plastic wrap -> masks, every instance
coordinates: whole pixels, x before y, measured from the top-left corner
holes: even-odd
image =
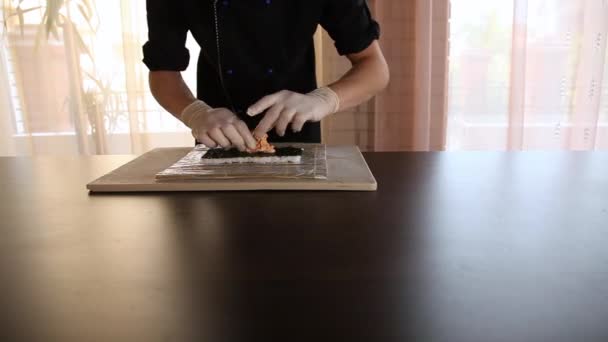
[[[275,147],[290,146],[303,148],[301,162],[297,164],[282,163],[264,164],[244,164],[204,165],[200,159],[209,149],[201,145],[197,146],[185,156],[170,167],[156,175],[156,180],[160,182],[173,182],[199,180],[220,179],[264,178],[301,179],[327,179],[327,158],[325,145],[318,144],[276,143]]]

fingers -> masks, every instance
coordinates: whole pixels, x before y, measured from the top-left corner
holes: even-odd
[[[200,142],[210,148],[218,147],[229,148],[234,146],[242,151],[248,148],[254,150],[257,146],[257,141],[252,134],[247,125],[228,109],[223,108],[210,109],[205,116],[200,116],[198,121],[192,123],[192,135]]]
[[[233,124],[228,124],[221,128],[222,131],[226,137],[231,143],[231,145],[235,147],[241,151],[243,151],[246,149],[244,140]]]
[[[308,121],[308,117],[306,115],[298,113],[294,116],[292,122],[291,120],[291,124],[293,132],[300,132],[302,129],[304,124]]]
[[[275,129],[277,133],[281,137],[285,135],[285,130],[286,132],[287,127],[292,120],[296,113],[297,112],[293,109],[286,109],[281,112],[281,113],[278,119],[275,124]]]
[[[207,133],[204,133],[198,136],[198,140],[202,143],[207,147],[212,148],[216,147],[217,145],[213,139],[211,139]]]
[[[255,150],[257,146],[257,142],[247,125],[246,126],[245,122],[238,120],[234,125],[236,129],[244,140],[246,147],[252,150]]]
[[[246,150],[247,148],[251,149],[255,149],[257,145],[257,142],[246,124],[242,121],[239,120],[233,123],[227,124],[221,127],[213,129],[205,133],[199,134],[197,135],[197,139],[206,146],[212,148],[219,146],[226,148],[235,147],[242,151]]]
[[[254,131],[254,137],[261,137],[263,136],[274,127],[275,123],[278,119],[283,108],[283,107],[278,105],[274,105],[268,110]]]
[[[230,141],[228,140],[220,128],[214,128],[208,132],[209,137],[216,143],[222,147],[225,148],[229,148],[231,145]]]
[[[284,94],[284,90],[276,93],[264,97],[254,104],[247,109],[247,114],[251,116],[256,116],[277,103]]]

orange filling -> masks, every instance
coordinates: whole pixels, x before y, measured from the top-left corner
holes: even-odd
[[[259,138],[256,137],[257,141],[256,149],[254,150],[248,149],[248,152],[253,153],[257,152],[268,153],[275,153],[275,149],[267,140],[268,136],[266,133],[263,137]]]

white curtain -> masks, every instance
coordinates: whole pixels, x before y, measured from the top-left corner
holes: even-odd
[[[608,149],[608,57],[606,53],[606,44],[608,33],[608,1],[604,0],[452,0],[450,71],[448,117],[448,149],[537,150],[585,150]]]
[[[145,0],[3,0],[2,17],[4,21],[0,52],[0,155],[65,154],[138,154],[159,146],[187,146],[193,143],[191,136],[182,124],[160,108],[149,92],[147,81],[147,70],[141,61],[142,57],[141,47],[147,38]],[[183,75],[195,92],[195,71],[198,48],[190,37],[188,43],[192,58],[191,66]]]

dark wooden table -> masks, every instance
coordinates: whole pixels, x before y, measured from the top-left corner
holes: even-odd
[[[380,185],[376,193],[312,192],[280,192],[89,195],[84,184],[123,163],[132,157],[52,158],[0,158],[0,186],[3,192],[0,207],[0,341],[11,341],[541,341],[608,341],[608,153],[390,153],[365,155]]]

